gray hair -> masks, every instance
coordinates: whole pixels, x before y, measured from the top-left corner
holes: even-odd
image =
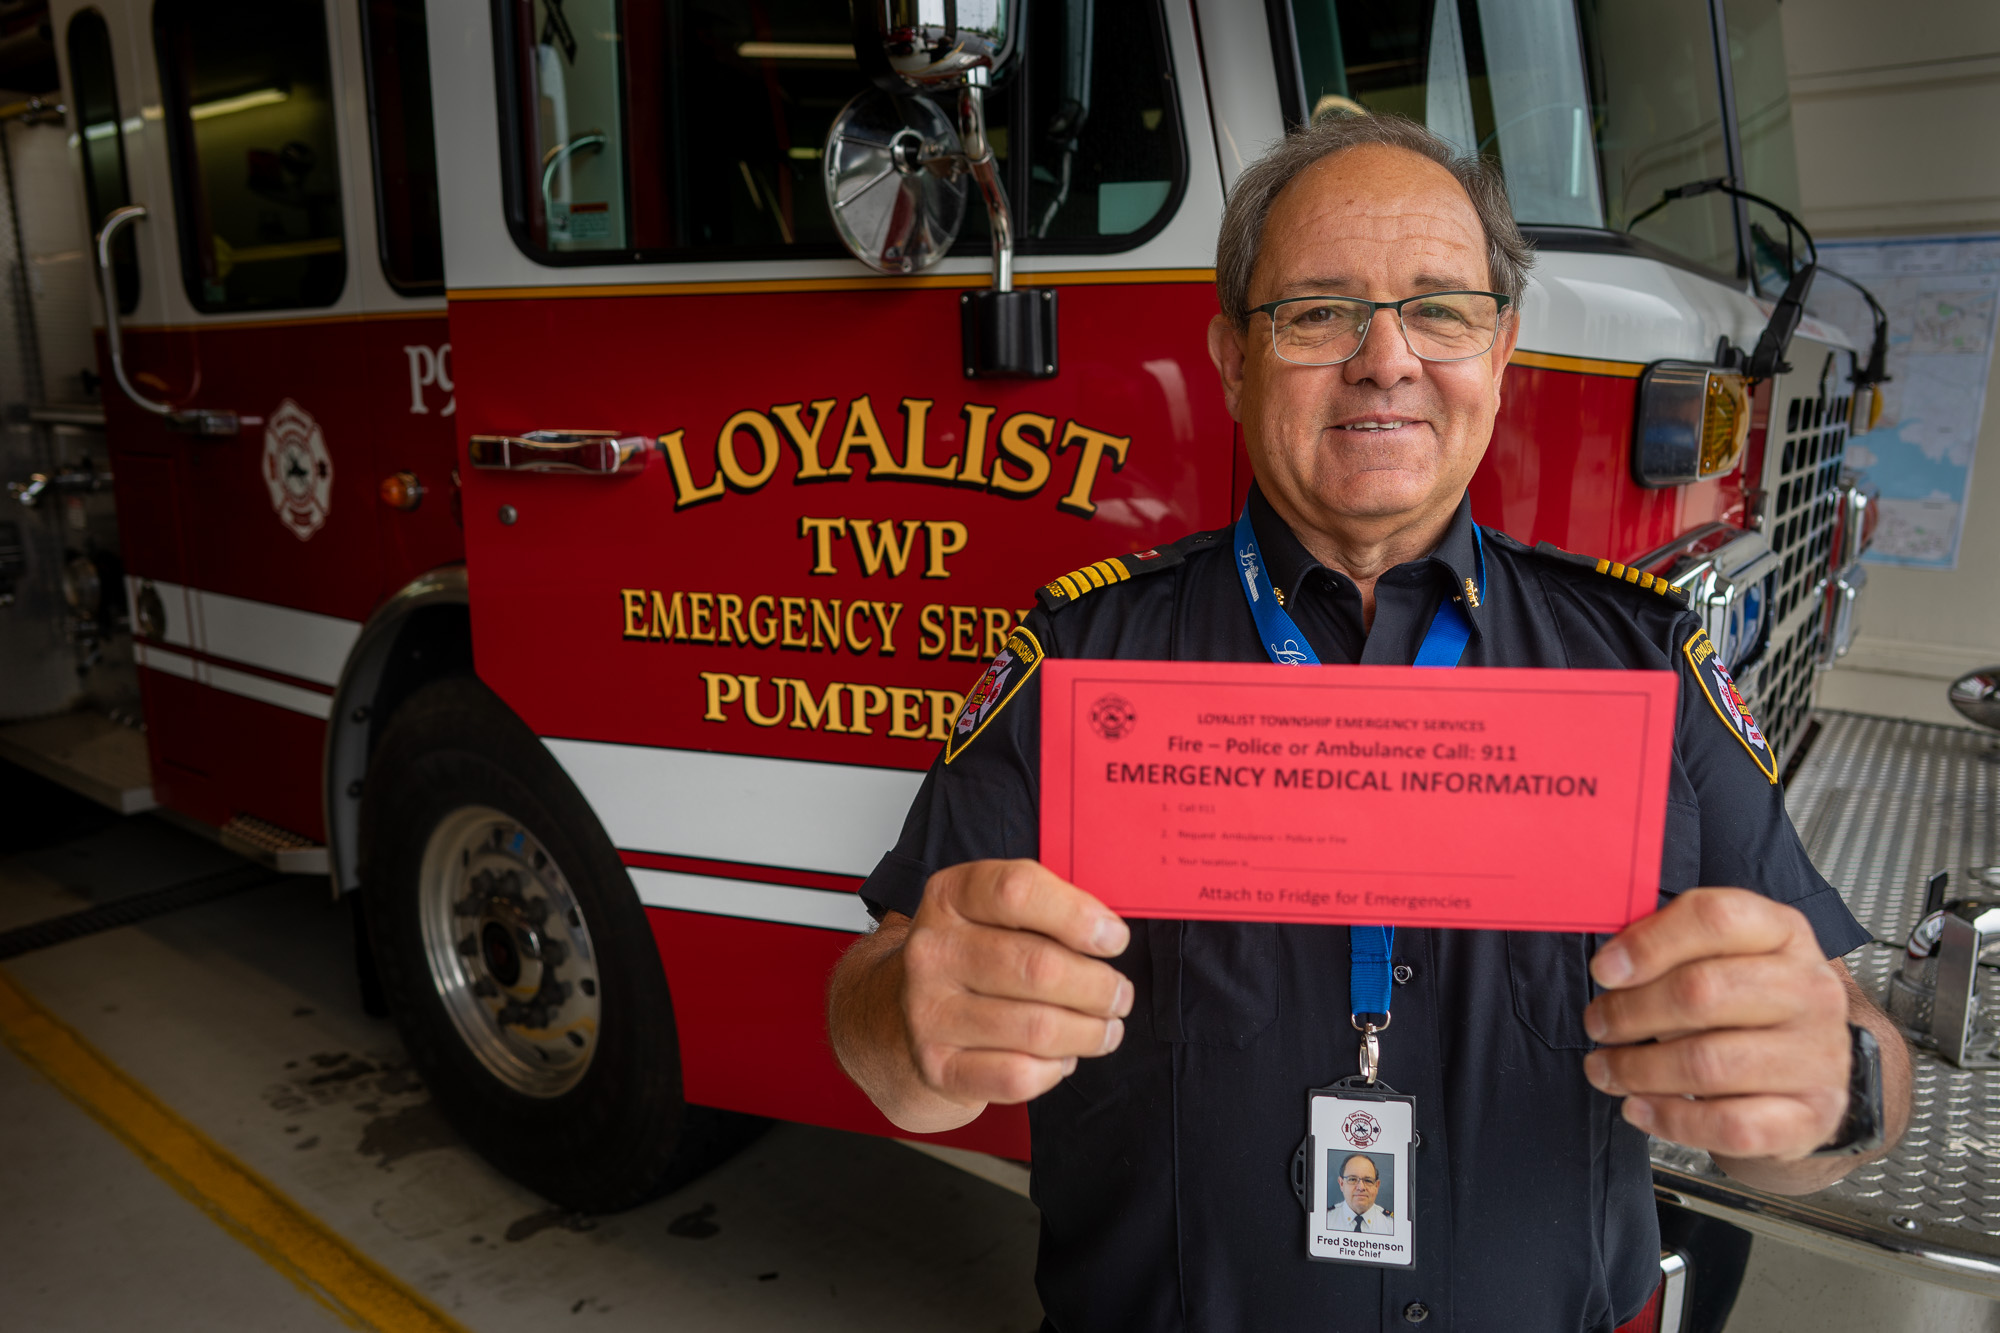
[[[1443,166],[1463,187],[1483,227],[1492,287],[1519,305],[1534,252],[1514,221],[1499,166],[1488,159],[1457,153],[1449,143],[1421,124],[1397,114],[1333,114],[1292,132],[1238,177],[1225,207],[1217,246],[1216,283],[1221,312],[1240,329],[1248,324],[1250,284],[1268,214],[1278,195],[1306,169],[1326,158],[1359,146],[1382,146],[1406,150]]]

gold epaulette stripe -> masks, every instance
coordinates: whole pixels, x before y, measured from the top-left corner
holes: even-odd
[[[1106,559],[1059,577],[1050,585],[1051,589],[1059,589],[1068,600],[1075,601],[1086,592],[1104,587],[1132,578],[1130,571],[1121,560]]]
[[[1629,566],[1600,557],[1594,566],[1597,572],[1663,595],[1672,591],[1672,585],[1665,579]]]

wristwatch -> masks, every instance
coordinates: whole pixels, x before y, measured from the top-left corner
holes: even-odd
[[[1816,1158],[1840,1157],[1864,1154],[1883,1146],[1885,1133],[1885,1122],[1880,1049],[1875,1036],[1866,1028],[1850,1022],[1851,1059],[1848,1108],[1832,1139],[1809,1155]]]

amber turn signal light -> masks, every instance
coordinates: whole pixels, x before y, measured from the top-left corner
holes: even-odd
[[[1850,433],[1854,435],[1868,434],[1879,426],[1884,411],[1884,399],[1879,384],[1865,384],[1857,387],[1852,402]]]
[[[1738,464],[1746,447],[1751,421],[1751,403],[1748,383],[1744,375],[1728,372],[1710,373],[1707,382],[1701,430],[1700,476],[1705,479],[1725,474]]]
[[[413,473],[402,471],[383,479],[379,487],[379,493],[384,503],[397,510],[408,511],[417,509],[425,493],[425,489]]]
[[[1643,486],[1654,488],[1683,485],[1724,475],[1739,465],[1747,443],[1752,413],[1750,386],[1744,374],[1726,367],[1664,360],[1647,367],[1640,380],[1633,446],[1633,476]]]

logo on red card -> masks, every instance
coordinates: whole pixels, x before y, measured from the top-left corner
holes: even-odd
[[[1136,725],[1136,713],[1131,703],[1118,695],[1107,695],[1098,699],[1092,706],[1089,716],[1090,725],[1103,739],[1115,741],[1128,734]]]
[[[1359,1110],[1349,1114],[1342,1123],[1342,1132],[1348,1143],[1356,1147],[1365,1148],[1372,1146],[1382,1135],[1383,1129],[1379,1120],[1366,1110]]]

